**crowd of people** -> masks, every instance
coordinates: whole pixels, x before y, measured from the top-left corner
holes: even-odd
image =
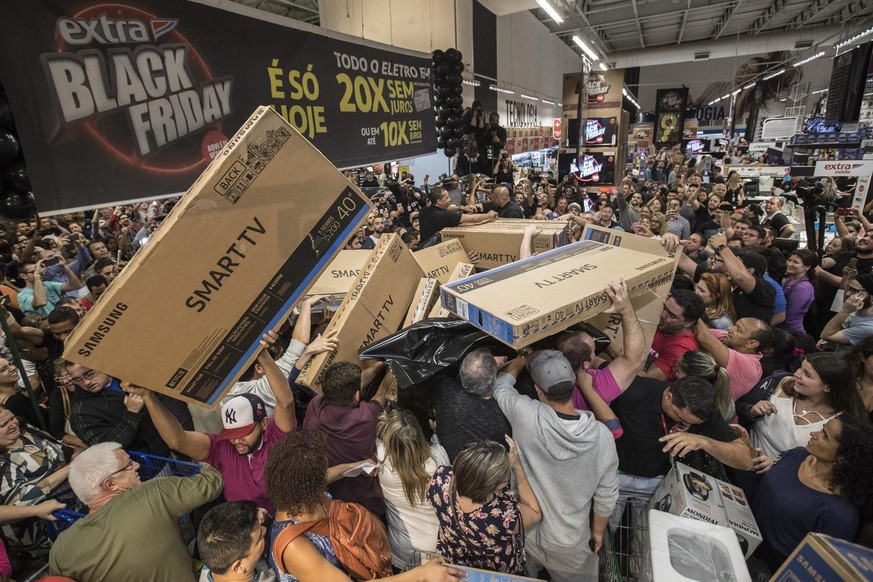
[[[415,250],[437,242],[443,228],[504,218],[531,219],[531,234],[543,220],[565,221],[572,241],[588,223],[660,240],[668,251],[684,248],[650,348],[623,281],[608,283],[609,312],[621,323],[621,344],[605,347],[601,336],[566,330],[506,358],[478,348],[423,384],[389,393],[384,362],[335,361],[325,371],[321,395],[297,384],[298,373],[314,355],[337,348],[338,337],[323,333],[332,311],[314,309],[322,298],[308,297],[282,329],[263,335],[261,352],[213,413],[61,358],[65,340],[175,204],[171,200],[9,223],[0,235],[0,261],[5,265],[0,314],[7,324],[0,350],[0,519],[4,549],[0,576],[20,576],[48,562],[49,574],[81,582],[102,580],[313,581],[376,577],[445,582],[466,576],[457,565],[568,582],[598,579],[598,555],[611,522],[628,499],[652,494],[675,459],[745,489],[765,540],[748,563],[755,573],[773,572],[809,531],[870,544],[873,512],[873,244],[865,211],[836,219],[839,231],[821,255],[808,249],[780,250],[802,228],[784,213],[791,184],[759,206],[747,197],[737,174],[701,176],[687,160],[668,151],[641,174],[605,191],[589,192],[571,176],[527,175],[493,147],[492,162],[512,178],[505,183],[476,174],[450,176],[430,186],[404,174],[380,187],[374,175],[360,174],[363,187],[374,188],[374,210],[348,247],[372,248],[383,233],[396,232]],[[202,463],[196,475],[141,479],[135,452]],[[85,514],[57,535],[54,513],[63,508]]]

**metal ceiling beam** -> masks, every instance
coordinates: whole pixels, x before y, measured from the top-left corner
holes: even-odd
[[[718,40],[722,34],[723,34],[734,15],[739,6],[742,4],[743,0],[737,0],[737,2],[727,9],[723,13],[721,22],[717,32],[714,37],[715,40]]]
[[[796,29],[800,28],[824,10],[834,4],[837,0],[815,0],[814,5],[809,8],[804,10],[799,14],[789,23],[788,27]]]
[[[296,9],[307,12],[315,14],[319,14],[319,10],[293,2],[290,0],[267,0],[271,3],[279,5],[287,8]]]
[[[871,2],[867,0],[861,0],[857,2],[850,2],[836,14],[827,21],[833,23],[843,22],[847,21],[851,18],[855,18],[860,15],[860,13],[870,8]]]
[[[644,35],[641,21],[639,17],[638,9],[637,4],[637,0],[632,0],[632,5],[635,18],[640,41],[640,49],[646,49]]]
[[[765,28],[772,18],[784,8],[788,0],[775,0],[756,21],[752,24],[752,35],[756,35]]]
[[[687,7],[685,11],[683,16],[681,25],[676,43],[677,45],[681,44],[682,39],[685,29],[686,24],[691,7],[692,0],[688,0]]]

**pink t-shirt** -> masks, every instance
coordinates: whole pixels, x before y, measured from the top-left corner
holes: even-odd
[[[611,371],[607,368],[598,369],[589,369],[585,371],[592,377],[592,383],[594,391],[603,398],[607,405],[620,396],[622,392],[615,379]],[[591,410],[578,388],[572,392],[572,400],[574,407],[579,410]],[[607,426],[613,434],[614,438],[618,438],[623,434],[623,430],[617,420],[612,420],[616,424],[606,423]]]
[[[209,433],[210,447],[208,456],[202,460],[219,470],[224,480],[224,496],[227,501],[251,500],[271,513],[275,510],[267,494],[264,479],[265,466],[272,446],[286,434],[271,421],[264,432],[260,448],[251,455],[240,455],[229,440],[219,440],[217,435]]]
[[[735,401],[750,391],[762,377],[761,354],[745,354],[729,348],[728,362],[726,369],[731,379],[731,391],[732,397]],[[716,329],[709,330],[720,341],[727,335],[727,331]]]
[[[699,346],[692,332],[688,332],[676,335],[672,335],[664,334],[657,330],[653,339],[652,350],[658,353],[658,358],[652,363],[662,370],[668,380],[673,382],[676,378],[674,368],[677,361],[685,352],[690,351],[698,350]]]

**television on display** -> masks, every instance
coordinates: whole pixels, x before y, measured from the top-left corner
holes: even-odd
[[[860,109],[864,94],[867,76],[869,72],[871,50],[873,43],[867,42],[851,50],[834,57],[827,101],[826,119],[827,123],[848,122],[858,122]]]
[[[607,118],[588,118],[586,120],[583,132],[584,145],[589,146],[612,146],[616,145],[617,139],[617,117],[609,117]]]
[[[841,127],[841,123],[827,123],[824,117],[817,116],[819,117],[811,117],[805,120],[803,131],[805,133],[828,133],[840,131]]]
[[[695,139],[693,140],[687,140],[684,142],[686,147],[685,150],[688,153],[695,155],[703,152],[705,148],[705,145],[702,140]]]
[[[578,159],[574,152],[561,154],[558,158],[558,169],[560,178],[569,173],[573,175],[579,182],[592,185],[610,185],[615,183],[616,154],[612,152],[583,152]]]

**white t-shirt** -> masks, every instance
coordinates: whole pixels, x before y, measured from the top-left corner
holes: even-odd
[[[400,477],[393,469],[387,460],[383,443],[377,439],[377,458],[380,464],[379,480],[386,505],[389,530],[389,540],[392,551],[392,562],[395,567],[404,569],[414,556],[415,551],[436,553],[437,539],[439,523],[433,506],[424,498],[414,505],[410,505],[405,493]],[[446,451],[440,444],[436,443],[430,446],[430,455],[425,464],[425,471],[432,475],[440,465],[450,465]]]

